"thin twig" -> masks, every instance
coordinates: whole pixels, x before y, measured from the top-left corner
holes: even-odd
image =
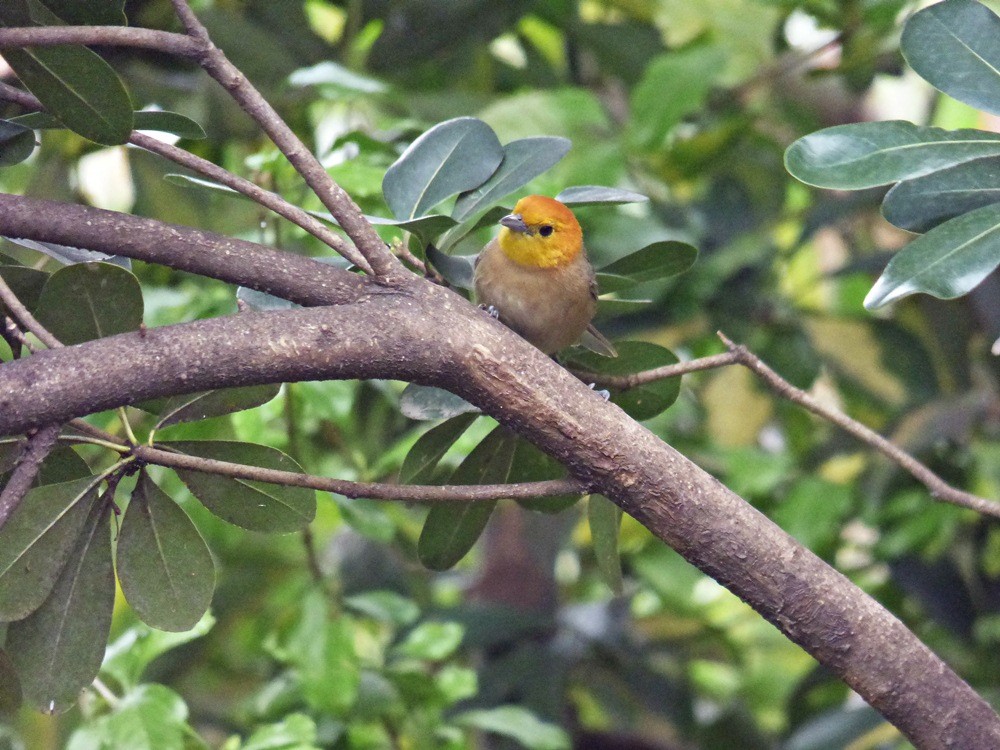
[[[129,47],[154,50],[189,58],[197,56],[202,46],[186,35],[151,29],[127,26],[36,26],[0,28],[0,48],[37,47],[63,45],[79,45]]]
[[[59,348],[63,346],[53,334],[43,327],[21,302],[4,280],[0,276],[0,298],[15,321],[19,324],[21,328],[30,332],[42,341],[49,348]]]
[[[1000,519],[1000,503],[957,489],[946,482],[929,468],[904,450],[869,428],[833,408],[826,406],[804,391],[790,384],[744,346],[736,344],[719,331],[719,337],[736,357],[739,363],[747,368],[775,393],[781,397],[798,405],[836,425],[861,441],[877,450],[909,473],[928,488],[934,498]]]
[[[0,494],[0,528],[2,528],[30,488],[36,477],[42,463],[55,446],[61,425],[57,423],[44,426],[29,436],[17,464]]]
[[[660,367],[640,372],[620,375],[613,375],[574,370],[573,373],[582,380],[594,383],[598,386],[625,390],[667,378],[679,376],[693,372],[716,368],[738,363],[738,358],[732,351],[688,361]]]
[[[520,499],[567,494],[585,494],[587,489],[576,480],[565,479],[506,484],[460,485],[404,485],[385,483],[363,483],[245,465],[181,454],[147,446],[138,446],[132,451],[135,457],[146,463],[168,467],[224,475],[239,479],[302,487],[335,493],[351,498],[412,502],[438,502],[481,501],[501,499]]]
[[[392,254],[348,194],[330,177],[321,163],[261,94],[210,39],[207,31],[184,0],[171,0],[176,12],[189,35],[199,41],[203,50],[196,58],[203,69],[224,88],[239,105],[264,131],[302,177],[354,243],[358,250],[368,261],[376,278],[386,281],[396,278],[405,268]]]

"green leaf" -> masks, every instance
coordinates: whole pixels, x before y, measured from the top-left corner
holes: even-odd
[[[941,91],[973,107],[995,114],[1000,114],[1000,18],[984,5],[973,0],[952,0],[930,6],[914,14],[907,22],[900,41],[901,50],[909,65],[921,76]]]
[[[51,591],[78,538],[96,496],[96,481],[91,477],[63,483],[47,485],[30,490],[0,531],[0,621],[20,620],[41,606]]]
[[[137,279],[132,273],[113,264],[99,262],[95,263],[79,263],[59,269],[47,281],[42,291],[35,314],[39,321],[66,346],[94,339],[137,330],[142,323],[143,309],[142,291]]]
[[[464,628],[458,622],[431,622],[422,623],[412,630],[407,636],[404,641],[397,645],[393,650],[396,655],[429,661],[441,661],[450,657],[460,647],[464,634]]]
[[[432,480],[435,471],[440,461],[456,441],[462,436],[475,420],[477,415],[473,414],[464,414],[449,419],[425,432],[414,444],[404,459],[400,471],[399,482],[413,484],[427,483]]]
[[[433,505],[425,520],[418,542],[417,552],[422,563],[431,570],[445,570],[453,566],[469,551],[481,534],[496,504],[495,501],[439,503]],[[498,426],[473,449],[451,477],[451,484],[482,484],[506,482],[510,472],[516,444],[516,437]]]
[[[6,651],[0,648],[0,720],[13,718],[23,699],[19,678],[13,663]]]
[[[943,299],[951,299],[969,292],[1000,264],[1000,203],[981,208],[948,221],[913,241],[893,256],[883,273],[864,300],[865,308],[872,310],[919,291]]]
[[[479,409],[458,396],[442,389],[410,383],[403,391],[400,397],[400,409],[404,416],[419,421],[426,421],[448,419],[461,414],[474,412],[479,414]]]
[[[914,179],[901,182],[890,189],[883,200],[882,213],[887,220],[901,228],[913,232],[922,233],[947,220],[981,207],[1000,202],[1000,157],[989,157],[968,162]]]
[[[20,436],[15,436],[0,438],[0,474],[4,474],[13,469],[19,460],[25,445],[25,438]]]
[[[125,0],[38,0],[61,19],[71,25],[125,25],[126,19],[123,8]]]
[[[121,256],[112,256],[105,253],[52,243],[44,242],[38,242],[22,238],[6,237],[8,241],[46,255],[65,265],[97,261],[103,261],[127,269],[131,268],[131,259]]]
[[[189,118],[176,112],[157,110],[142,110],[134,112],[134,129],[141,131],[152,131],[168,133],[187,139],[197,140],[207,138],[206,134],[201,125]]]
[[[109,528],[110,503],[94,503],[77,542],[52,591],[42,605],[29,616],[9,625],[6,645],[21,677],[25,701],[48,712],[67,708],[75,702],[78,692],[91,683],[98,673],[110,630],[115,590]]]
[[[49,277],[48,273],[30,268],[19,266],[0,265],[0,275],[22,303],[30,310],[35,309],[44,286]],[[9,314],[6,307],[0,300],[0,314]]]
[[[339,509],[344,521],[353,529],[363,536],[374,541],[387,544],[395,538],[397,529],[393,519],[386,510],[385,503],[361,498],[346,498],[337,494],[331,494],[332,499]]]
[[[456,724],[497,734],[513,739],[530,750],[570,750],[571,745],[569,737],[560,727],[540,720],[528,710],[518,706],[502,706],[492,709],[472,710],[461,713],[453,719]]]
[[[199,621],[210,605],[215,584],[214,564],[208,548],[198,531],[185,512],[149,478],[148,474],[142,472],[125,515],[118,538],[116,562],[118,576],[125,599],[144,622],[158,629],[177,632],[189,630]]]
[[[314,720],[310,717],[301,713],[293,713],[286,716],[279,722],[265,725],[255,730],[244,744],[240,745],[240,750],[320,750],[317,740],[317,729]]]
[[[42,464],[35,484],[39,486],[62,483],[85,478],[93,478],[92,472],[86,462],[74,449],[66,445],[57,445]]]
[[[233,478],[222,475],[175,469],[177,473],[192,493],[214,514],[230,523],[249,530],[270,533],[287,533],[300,530],[314,520],[316,509],[315,490]],[[285,454],[267,446],[232,441],[173,441],[160,444],[163,448],[171,448],[190,455],[217,460],[301,473],[301,468]]]
[[[409,220],[397,221],[375,216],[366,216],[369,222],[377,226],[392,226],[400,228],[415,235],[425,244],[429,243],[435,238],[455,226],[457,222],[449,216],[433,214]]]
[[[456,202],[452,215],[457,221],[463,221],[517,190],[552,167],[566,155],[572,144],[569,139],[558,137],[541,136],[515,140],[503,146],[503,161],[489,179],[475,189],[462,193]]]
[[[216,623],[210,612],[205,614],[193,629],[180,633],[171,633],[153,629],[141,622],[132,626],[108,646],[101,672],[111,675],[124,688],[128,689],[138,685],[146,667],[158,657],[171,650],[205,635]]]
[[[255,408],[273,399],[280,390],[280,384],[267,384],[263,385],[222,389],[175,396],[170,398],[137,404],[139,408],[160,415],[156,429],[179,423],[195,421]]]
[[[645,195],[624,189],[600,186],[586,185],[584,186],[575,186],[563,189],[554,198],[568,206],[577,207],[592,205],[613,205],[646,202],[650,199]]]
[[[634,87],[631,97],[631,116],[629,139],[634,146],[641,149],[653,149],[661,146],[670,131],[688,115],[700,109],[726,62],[726,54],[718,45],[706,44],[664,53],[648,63],[641,81]]]
[[[440,251],[433,245],[428,245],[426,249],[427,258],[431,263],[452,286],[462,289],[472,289],[474,276],[474,260],[473,256],[451,255]]]
[[[289,76],[289,83],[293,86],[301,87],[314,86],[330,86],[343,91],[366,94],[380,94],[388,91],[387,85],[378,79],[362,75],[335,62],[327,60],[310,67],[297,70]]]
[[[0,166],[11,166],[19,163],[31,156],[35,146],[35,136],[32,130],[20,124],[6,120],[0,120]]]
[[[506,482],[528,482],[562,478],[566,476],[566,470],[560,463],[523,438],[517,438],[510,470]],[[518,504],[527,509],[544,513],[559,513],[574,505],[580,498],[579,493],[558,495],[518,500]]]
[[[412,219],[420,216],[452,195],[478,187],[492,175],[503,159],[503,149],[493,130],[482,121],[469,117],[461,117],[440,123],[417,138],[388,170],[383,181],[383,193],[391,211],[399,219]]]
[[[120,145],[127,141],[133,129],[134,116],[128,92],[112,68],[94,52],[82,46],[56,46],[35,48],[6,48],[2,54],[22,83],[39,99],[46,110],[54,115],[67,127],[85,138],[104,145]],[[0,22],[5,19],[0,10]]]
[[[694,264],[698,255],[698,250],[689,244],[677,241],[668,240],[655,242],[637,251],[617,260],[602,268],[598,275],[599,288],[601,293],[617,291],[637,283],[670,277],[688,271]]]
[[[34,130],[63,129],[66,127],[59,120],[49,113],[42,111],[37,111],[13,117],[9,121]]]
[[[677,363],[677,357],[669,350],[653,343],[636,341],[615,342],[619,357],[611,359],[592,352],[576,351],[571,354],[567,363],[571,368],[604,375],[620,375],[629,374]],[[610,388],[611,400],[636,420],[648,419],[660,413],[673,404],[679,394],[680,377],[659,380],[624,391]]]
[[[605,582],[615,595],[621,595],[623,587],[621,564],[618,548],[618,540],[622,515],[622,509],[602,495],[592,494],[588,501],[588,517],[595,558],[600,573]]]
[[[804,183],[824,188],[851,190],[874,187],[917,177],[979,158],[1000,155],[1000,134],[970,129],[949,131],[934,127],[918,126],[903,120],[842,125],[824,129],[801,138],[792,144],[785,153],[785,167],[792,175]]]
[[[325,594],[314,590],[305,595],[300,619],[291,635],[285,651],[292,664],[296,667],[304,698],[313,709],[342,717],[354,704],[357,696],[360,679],[360,666],[354,643],[354,624],[348,615],[331,616]]]
[[[126,692],[112,713],[98,719],[107,740],[107,747],[135,750],[185,750],[185,734],[190,731],[187,724],[188,710],[182,697],[164,685],[146,683]]]
[[[419,608],[414,601],[393,591],[367,591],[363,593],[346,597],[343,604],[358,613],[389,624],[399,626],[407,626],[416,621],[420,613]]]

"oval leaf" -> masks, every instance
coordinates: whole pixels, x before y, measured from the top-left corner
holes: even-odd
[[[669,350],[653,343],[636,341],[615,342],[619,355],[615,360],[592,352],[582,351],[573,352],[568,361],[570,368],[598,375],[625,375],[677,363],[679,359]],[[610,389],[611,400],[636,420],[648,419],[660,413],[673,404],[679,394],[680,378],[675,377],[656,381],[627,390]]]
[[[601,293],[619,290],[621,282],[617,280],[624,277],[633,284],[677,275],[690,269],[694,265],[699,251],[688,243],[670,240],[653,243],[602,268],[598,280]],[[609,274],[616,278],[608,278]]]
[[[8,266],[0,265],[0,275],[23,304],[30,310],[35,309],[43,288],[49,277],[48,273],[30,268],[19,266]],[[7,309],[0,300],[0,311],[7,315]]]
[[[22,703],[22,692],[19,678],[13,663],[6,651],[0,648],[0,719],[11,719]]]
[[[985,6],[973,0],[951,0],[930,6],[914,14],[907,22],[902,35],[900,45],[905,59],[918,74],[944,93],[975,108],[1000,115],[1000,18]]]
[[[92,477],[47,485],[30,490],[0,531],[0,622],[22,619],[41,606],[52,589],[73,548],[96,496],[96,483]]]
[[[917,177],[978,158],[1000,155],[1000,134],[970,129],[951,131],[933,127],[918,126],[903,120],[843,125],[827,128],[798,139],[785,152],[785,168],[800,181],[817,187],[851,190],[874,187]]]
[[[58,270],[50,277],[42,291],[36,313],[38,320],[64,344],[69,345],[139,329],[142,322],[143,310],[142,292],[138,281],[132,273],[115,265],[103,262],[74,264]]]
[[[383,192],[389,208],[398,219],[411,219],[419,217],[452,195],[478,187],[492,175],[503,159],[503,149],[495,133],[487,124],[475,118],[463,117],[444,122],[430,129],[415,140],[386,172],[383,182]]]
[[[0,166],[11,166],[26,160],[33,152],[35,145],[35,138],[34,131],[23,125],[6,120],[0,120]]]
[[[461,560],[479,538],[495,506],[497,501],[444,503],[435,504],[427,515],[419,538],[417,550],[421,562],[431,570],[446,570]],[[450,478],[452,484],[483,484],[507,482],[512,466],[517,437],[498,426],[474,448]]]
[[[127,141],[133,129],[134,116],[128,92],[112,68],[94,52],[82,46],[53,46],[55,47],[5,49],[3,55],[24,85],[39,99],[46,110],[57,117],[68,128],[90,140],[105,145],[120,145]]]
[[[138,407],[160,415],[156,429],[184,422],[196,421],[254,408],[272,400],[280,390],[280,384],[266,384],[264,385],[222,389],[178,396],[155,402],[146,402]]]
[[[203,139],[207,137],[205,132],[201,126],[193,120],[176,112],[155,110],[143,110],[134,113],[134,129],[142,131],[152,131],[170,133],[180,137],[194,140]]]
[[[49,713],[71,706],[81,689],[90,684],[98,674],[110,630],[115,591],[109,528],[110,503],[95,503],[64,568],[49,596],[32,615],[8,626],[6,646],[21,677],[24,699]]]
[[[542,136],[521,139],[510,142],[503,147],[503,160],[498,168],[487,181],[474,190],[463,193],[456,202],[452,215],[458,221],[464,220],[524,186],[531,180],[548,170],[565,156],[572,144],[568,138]]]
[[[874,309],[909,295],[920,292],[944,299],[951,299],[969,292],[1000,264],[1000,205],[996,204],[981,208],[948,221],[913,241],[894,256],[864,301],[866,309]]]
[[[502,706],[497,708],[466,711],[454,717],[455,723],[461,726],[471,727],[514,739],[521,745],[529,750],[570,750],[571,744],[569,736],[557,725],[539,720],[534,714],[521,706]]]
[[[883,216],[894,225],[912,232],[922,233],[947,220],[981,207],[1000,202],[1000,156],[972,161],[914,179],[898,183],[885,196],[882,207]]]
[[[189,630],[196,625],[210,605],[215,583],[214,565],[208,547],[186,513],[143,472],[140,477],[122,523],[117,546],[116,562],[118,577],[126,600],[144,622],[157,629],[177,632]]]
[[[300,530],[309,524],[316,515],[315,490],[232,478],[227,476],[180,469],[175,469],[177,473],[192,493],[214,514],[230,523],[249,530],[270,533],[287,533]],[[221,441],[176,441],[159,444],[187,454],[212,459],[301,473],[301,468],[285,454],[267,446],[239,442]]]
[[[9,241],[48,256],[65,265],[87,262],[103,261],[127,269],[131,269],[131,259],[121,256],[113,256],[102,252],[45,242],[39,242],[27,239],[10,237],[4,237]]]
[[[127,22],[123,9],[124,0],[38,0],[62,20],[72,25],[123,25]]]
[[[448,419],[466,413],[479,412],[478,408],[456,395],[442,389],[410,383],[405,388],[400,397],[400,409],[404,416],[419,421],[426,421]]]
[[[646,196],[632,191],[619,188],[586,185],[570,187],[561,191],[555,198],[568,206],[578,207],[582,206],[604,204],[622,204],[646,202],[650,199]]]
[[[450,419],[428,430],[416,441],[404,459],[400,471],[400,481],[404,483],[426,483],[431,481],[439,462],[457,440],[462,436],[475,420],[477,415],[473,414],[463,414]]]
[[[618,547],[618,541],[622,515],[622,509],[602,495],[590,495],[588,502],[588,518],[595,558],[600,573],[605,582],[615,595],[622,594],[623,585],[621,565]]]
[[[517,438],[515,452],[507,482],[529,482],[563,478],[567,475],[565,468],[557,461],[523,438]],[[544,513],[559,513],[574,505],[580,498],[580,494],[565,494],[518,500],[518,504],[527,509]]]
[[[462,289],[469,289],[473,288],[474,268],[474,260],[472,256],[450,255],[439,250],[433,245],[428,245],[426,249],[427,258],[448,282],[452,286]]]

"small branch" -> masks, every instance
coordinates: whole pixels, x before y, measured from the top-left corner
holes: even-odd
[[[874,431],[839,411],[826,406],[804,391],[790,384],[744,346],[736,344],[719,331],[718,335],[736,358],[737,362],[750,370],[777,395],[802,407],[836,425],[859,440],[877,450],[909,473],[928,488],[934,498],[996,518],[1000,518],[1000,503],[980,497],[953,487],[910,454]]]
[[[388,251],[384,243],[351,198],[327,173],[324,167],[262,95],[210,40],[207,31],[184,0],[172,0],[175,10],[191,37],[198,39],[203,51],[196,58],[203,69],[226,90],[239,105],[264,131],[289,161],[352,240],[362,255],[368,260],[376,278],[387,282],[401,275],[405,270],[401,263]]]
[[[52,450],[56,444],[61,425],[57,423],[42,427],[29,437],[17,464],[0,494],[0,528],[2,528],[30,488],[36,477],[42,463]]]
[[[660,367],[640,372],[621,375],[612,375],[573,370],[573,374],[588,383],[592,382],[599,386],[626,390],[663,379],[679,376],[693,372],[716,368],[735,364],[739,362],[738,356],[732,352],[726,352],[689,361]]]
[[[31,332],[43,342],[50,349],[63,347],[59,340],[42,326],[20,301],[4,280],[0,276],[0,299],[4,304],[15,321],[24,329]]]
[[[0,82],[0,98],[29,109],[37,109],[39,105],[38,100],[31,94],[1,81]]]
[[[190,58],[196,57],[201,49],[201,45],[186,35],[144,28],[119,26],[39,26],[27,27],[0,28],[0,49],[7,48],[74,45],[129,47],[148,49]]]
[[[134,457],[149,464],[223,475],[240,479],[307,488],[331,492],[351,498],[412,502],[462,502],[504,499],[524,499],[565,494],[585,494],[588,490],[576,480],[566,479],[508,484],[460,485],[404,485],[385,483],[362,483],[239,464],[192,456],[139,445],[133,452]]]

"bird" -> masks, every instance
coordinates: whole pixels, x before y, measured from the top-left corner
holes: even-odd
[[[606,356],[617,356],[614,347],[591,323],[597,308],[597,286],[594,270],[587,257],[581,226],[572,211],[557,199],[541,195],[530,195],[520,199],[509,214],[500,219],[501,228],[497,236],[486,244],[476,261],[473,279],[477,302],[502,322],[544,353],[552,355],[586,337],[586,346]]]

